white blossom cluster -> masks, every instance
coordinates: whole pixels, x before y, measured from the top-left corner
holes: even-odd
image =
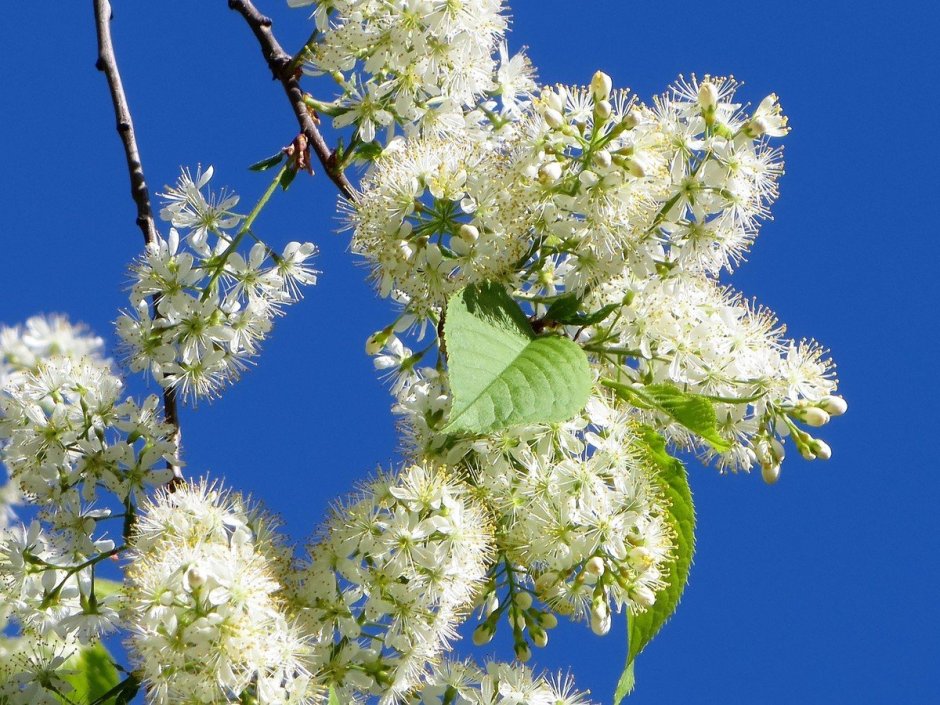
[[[206,482],[179,486],[172,492],[161,492],[145,505],[135,528],[127,576],[126,620],[130,631],[128,647],[147,688],[149,702],[165,705],[180,703],[228,703],[250,698],[259,703],[300,704],[314,701],[322,689],[305,665],[310,644],[287,613],[283,599],[283,552],[276,542],[268,519],[248,507],[239,495],[220,491]]]
[[[407,702],[412,705],[590,705],[586,694],[576,691],[570,678],[558,678],[552,681],[534,675],[530,669],[506,663],[489,662],[484,670],[469,662],[447,661],[433,669],[422,688]]]
[[[364,488],[360,498],[335,510],[319,542],[311,548],[309,565],[298,574],[297,603],[302,606],[301,621],[320,640],[316,650],[317,665],[332,683],[342,687],[342,703],[358,694],[376,694],[387,703],[403,696],[418,683],[426,667],[456,635],[455,629],[476,598],[491,561],[493,538],[488,516],[463,483],[430,466],[413,465],[394,476],[381,476]]]
[[[5,682],[3,694],[11,703],[39,702],[52,696],[58,677],[54,674],[82,646],[115,629],[119,621],[116,595],[96,589],[95,567],[120,551],[103,523],[114,518],[108,497],[126,506],[149,486],[169,480],[170,472],[153,466],[176,455],[172,429],[156,417],[156,396],[141,405],[121,397],[122,385],[101,353],[102,340],[61,317],[33,317],[24,325],[0,330],[3,359],[0,393],[0,459],[10,475],[10,484],[0,492],[6,498],[19,497],[39,508],[29,525],[0,527],[0,627],[10,618],[18,625],[14,637],[0,651],[0,681]],[[3,526],[12,518],[7,507],[2,507]]]
[[[70,666],[70,661],[78,651],[75,640],[62,641],[33,639],[11,653],[4,653],[4,649],[0,646],[0,702],[4,705],[62,705],[63,697],[71,699],[78,695],[66,677],[76,672]]]
[[[449,296],[467,284],[488,280],[506,280],[514,277],[520,260],[526,257],[535,220],[534,211],[512,191],[504,187],[517,179],[510,157],[515,143],[511,138],[475,139],[468,131],[460,137],[429,137],[409,142],[398,141],[379,158],[373,171],[363,182],[362,195],[349,215],[355,227],[352,248],[373,265],[372,274],[382,295],[408,302],[408,316],[418,322],[427,321]]]
[[[290,241],[279,254],[258,239],[245,253],[238,249],[247,235],[254,237],[247,219],[233,212],[239,197],[224,191],[215,195],[207,188],[214,171],[211,167],[194,175],[184,169],[175,187],[167,189],[162,217],[173,225],[166,239],[157,238],[133,269],[133,282],[130,295],[131,311],[122,314],[116,326],[132,371],[148,370],[162,387],[177,389],[184,398],[193,399],[218,395],[222,387],[236,379],[259,351],[259,346],[272,328],[274,318],[300,297],[300,286],[316,283],[316,272],[309,261],[316,253],[315,245]]]
[[[669,383],[718,401],[720,432],[732,448],[718,453],[669,419],[636,413],[664,430],[678,446],[698,449],[724,471],[760,466],[767,481],[776,481],[788,436],[805,458],[829,458],[829,447],[797,425],[819,426],[846,409],[836,390],[833,366],[817,343],[789,341],[771,313],[717,282],[720,270],[734,266],[751,242],[777,193],[781,152],[767,140],[787,134],[786,120],[773,94],[750,111],[734,100],[738,84],[732,79],[681,80],[649,108],[612,87],[610,77],[598,71],[588,87],[546,87],[524,116],[489,133],[469,129],[466,138],[477,153],[499,153],[499,203],[478,213],[473,195],[464,189],[457,139],[413,138],[390,148],[375,162],[359,201],[348,213],[354,248],[368,259],[381,293],[398,301],[404,309],[397,322],[369,341],[378,366],[410,376],[418,359],[393,336],[415,323],[439,322],[448,293],[479,279],[504,282],[541,329],[569,335],[589,353],[601,377],[629,384]],[[549,304],[572,297],[580,314],[594,319],[580,325],[547,319]],[[474,258],[476,243],[484,243],[501,266]],[[437,178],[460,186],[449,190],[434,187]],[[396,391],[408,384],[397,374]]]
[[[0,398],[6,394],[2,391],[13,374],[35,371],[40,361],[55,356],[79,359],[86,357],[103,361],[100,356],[103,345],[102,339],[88,333],[84,326],[71,324],[64,316],[32,316],[21,326],[0,326]],[[0,530],[5,527],[15,518],[11,507],[18,502],[18,492],[14,483],[0,484]]]
[[[19,490],[33,502],[43,506],[49,519],[61,530],[74,533],[74,540],[80,545],[81,526],[95,516],[81,514],[82,502],[94,502],[101,487],[123,500],[134,497],[148,486],[166,483],[168,470],[153,468],[160,460],[175,461],[176,448],[173,429],[159,419],[157,396],[151,396],[141,406],[131,399],[121,399],[123,385],[108,364],[91,358],[52,357],[39,363],[36,370],[12,376],[0,397],[0,438],[4,439],[3,460]]]
[[[465,112],[492,96],[501,95],[506,110],[515,110],[518,101],[530,88],[529,70],[524,56],[509,58],[501,41],[507,27],[502,0],[410,0],[401,3],[384,0],[332,0],[317,3],[314,15],[317,30],[305,53],[305,69],[312,74],[332,74],[343,92],[334,104],[320,104],[320,109],[334,115],[335,127],[356,126],[357,139],[370,144],[383,127],[391,134],[396,124],[409,128],[417,125],[430,132],[447,132],[464,124]],[[288,0],[289,5],[297,7],[312,5],[314,0]],[[499,46],[503,65],[497,66],[495,54]]]
[[[484,620],[473,637],[481,645],[493,638],[499,618],[507,614],[514,633],[517,656],[528,658],[528,643],[544,646],[558,614],[588,621],[595,632],[604,635],[610,628],[611,610],[641,612],[653,604],[673,552],[673,533],[664,516],[666,504],[653,480],[656,472],[637,441],[636,420],[630,412],[617,406],[609,392],[597,391],[581,414],[564,424],[533,424],[489,436],[457,440],[441,432],[451,404],[444,377],[431,368],[418,368],[420,378],[403,387],[395,410],[401,417],[406,446],[412,454],[466,467],[478,492],[497,520],[498,547],[503,563],[495,565],[482,602]]]

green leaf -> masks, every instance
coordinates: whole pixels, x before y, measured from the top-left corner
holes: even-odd
[[[447,307],[444,335],[453,400],[450,418],[444,432],[485,433],[519,424],[564,421],[571,418],[585,406],[592,384],[592,377],[586,355],[577,344],[566,338],[554,336],[536,336],[523,312],[501,284],[487,282],[467,287],[451,297]]]
[[[100,642],[91,646],[84,647],[67,661],[63,666],[63,671],[75,671],[75,673],[63,677],[75,690],[68,694],[69,699],[76,703],[91,703],[115,688],[121,681],[120,675],[114,665],[108,651]]]
[[[264,171],[273,168],[282,162],[286,155],[283,151],[279,151],[279,152],[269,157],[255,163],[248,167],[251,171]]]
[[[279,180],[279,184],[282,189],[286,191],[297,175],[297,168],[289,167],[282,172]]]
[[[621,303],[609,304],[592,313],[581,313],[582,299],[574,294],[566,294],[553,302],[548,309],[544,319],[568,325],[588,326],[601,322],[617,309],[622,307]]]
[[[614,705],[618,705],[623,698],[631,692],[634,686],[634,662],[637,656],[656,635],[675,611],[677,607],[687,582],[695,547],[695,513],[686,471],[682,463],[667,453],[664,439],[651,428],[645,428],[643,435],[644,445],[649,461],[659,469],[655,479],[668,503],[667,518],[676,534],[676,547],[673,561],[668,564],[665,577],[666,587],[657,594],[655,603],[644,612],[628,617],[628,651],[625,667],[614,696]]]
[[[620,702],[633,691],[635,685],[634,662],[629,660],[618,681],[614,696],[614,705],[619,705]]]
[[[683,391],[678,386],[667,384],[658,384],[643,386],[631,386],[605,380],[601,383],[616,391],[620,397],[643,408],[652,408],[670,417],[703,439],[717,452],[725,452],[731,448],[732,444],[719,434],[717,422],[717,417],[713,402],[704,396]]]

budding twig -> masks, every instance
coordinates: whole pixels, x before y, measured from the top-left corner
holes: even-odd
[[[104,73],[108,82],[116,119],[116,128],[123,144],[130,181],[132,197],[137,207],[136,222],[142,233],[146,246],[156,241],[157,235],[150,198],[133,124],[133,120],[124,90],[111,37],[110,24],[112,14],[110,0],[94,0],[98,49],[96,68]],[[168,388],[163,391],[164,415],[166,422],[174,426],[177,446],[180,440],[180,428],[176,396],[174,388]],[[173,483],[182,480],[180,468],[174,464],[168,464],[174,473]]]
[[[275,79],[280,81],[296,117],[302,133],[328,176],[347,200],[356,200],[355,190],[337,163],[335,152],[326,144],[305,101],[305,94],[299,83],[297,67],[292,56],[282,48],[273,33],[271,20],[260,13],[250,0],[228,0],[229,7],[239,13],[247,22],[258,42],[267,63]]]

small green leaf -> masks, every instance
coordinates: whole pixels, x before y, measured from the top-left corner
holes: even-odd
[[[286,191],[296,176],[297,172],[297,168],[289,167],[290,168],[285,168],[280,177],[279,184],[282,189]]]
[[[714,403],[704,396],[683,391],[678,386],[667,384],[642,385],[632,386],[605,380],[601,383],[616,391],[620,397],[643,408],[652,408],[668,416],[703,439],[717,452],[725,452],[731,448],[732,444],[719,434]]]
[[[545,318],[557,322],[563,323],[578,315],[582,302],[581,298],[575,294],[571,293],[562,296],[554,300],[546,311]]]
[[[620,702],[633,691],[635,684],[634,663],[631,659],[627,664],[622,673],[618,681],[614,696],[614,705],[619,705]]]
[[[682,463],[667,453],[664,439],[650,427],[643,432],[644,449],[650,462],[659,470],[654,479],[668,502],[667,517],[675,532],[676,540],[674,560],[668,564],[665,577],[666,587],[657,594],[655,603],[644,612],[628,617],[628,650],[626,663],[615,693],[614,705],[618,705],[622,699],[632,691],[635,682],[634,673],[634,662],[636,657],[656,635],[676,609],[688,580],[695,544],[695,515],[693,502],[686,471]]]
[[[251,171],[264,171],[273,168],[282,162],[286,155],[283,151],[279,151],[279,152],[269,157],[255,163],[248,167]]]
[[[63,666],[63,671],[75,671],[71,675],[64,676],[64,680],[70,684],[74,690],[68,694],[71,701],[77,703],[90,703],[103,696],[114,689],[121,681],[120,676],[112,661],[110,654],[100,642],[91,646],[84,647],[67,661]]]
[[[545,314],[545,319],[551,321],[568,325],[588,326],[601,322],[617,309],[622,307],[621,303],[609,304],[592,313],[581,313],[580,310],[583,303],[582,299],[573,294],[566,294],[553,302]]]
[[[444,335],[453,400],[450,418],[444,432],[485,433],[519,424],[564,421],[571,418],[585,406],[593,383],[587,357],[578,345],[566,338],[555,336],[536,336],[523,312],[501,284],[483,283],[469,286],[452,296],[447,307]]]

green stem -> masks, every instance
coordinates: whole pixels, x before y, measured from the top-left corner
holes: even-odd
[[[208,282],[203,292],[201,300],[206,301],[212,292],[217,281],[222,274],[228,258],[237,248],[248,233],[252,225],[277,189],[283,175],[290,166],[286,162],[279,170],[265,191],[245,219],[225,250],[217,257]]]

